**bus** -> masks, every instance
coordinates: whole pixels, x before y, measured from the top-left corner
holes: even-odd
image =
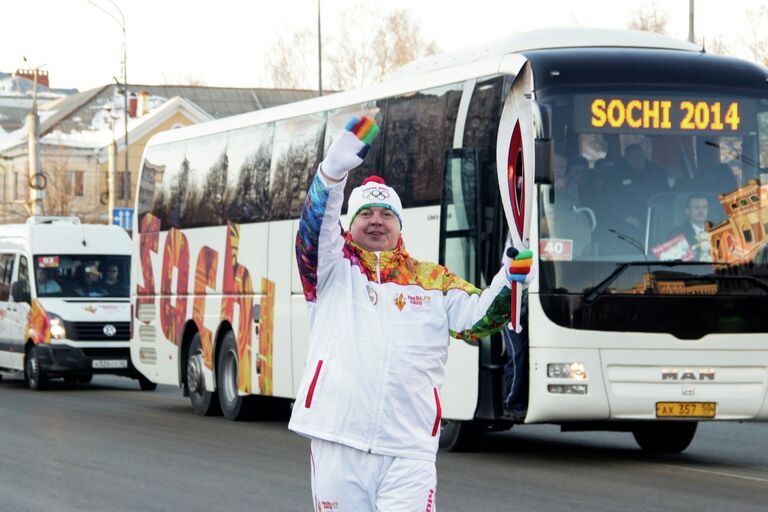
[[[441,391],[444,417],[440,445],[451,449],[467,446],[479,433],[532,423],[552,423],[564,429],[631,432],[642,450],[680,452],[690,444],[700,421],[759,420],[768,419],[768,237],[768,70],[753,63],[706,53],[701,47],[653,33],[570,28],[527,32],[490,45],[416,61],[376,85],[156,134],[146,146],[137,191],[132,278],[132,362],[151,382],[180,386],[196,413],[237,419],[266,410],[276,399],[294,399],[306,360],[309,320],[293,251],[298,219],[311,180],[331,141],[351,116],[372,116],[382,129],[362,165],[350,175],[352,184],[376,173],[399,192],[404,208],[403,237],[414,258],[441,263],[482,288],[498,269],[507,238],[535,250],[537,264],[528,291],[514,290],[512,324],[527,333],[527,405],[523,415],[511,415],[505,406],[505,368],[509,360],[500,335],[473,344],[450,340],[446,383]]]

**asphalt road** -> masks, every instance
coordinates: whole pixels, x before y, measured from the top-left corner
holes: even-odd
[[[160,386],[156,392],[141,392],[134,380],[98,376],[91,385],[56,385],[51,391],[29,392],[20,380],[6,379],[0,382],[0,512],[166,511],[310,511],[308,441],[288,432],[285,420],[238,423],[196,416],[178,390]],[[637,449],[629,433],[560,433],[556,426],[522,426],[510,432],[486,436],[476,453],[441,453],[438,457],[438,511],[453,511],[703,511],[766,511],[768,507],[768,424],[704,424],[690,448],[680,456],[646,456]]]

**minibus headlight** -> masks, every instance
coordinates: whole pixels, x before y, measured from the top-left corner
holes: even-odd
[[[547,365],[547,376],[550,378],[563,378],[581,380],[587,380],[587,373],[585,365],[582,363],[574,362],[572,363],[551,363]]]
[[[48,312],[49,321],[51,337],[54,339],[61,339],[66,338],[66,330],[64,320],[58,315],[54,313]]]

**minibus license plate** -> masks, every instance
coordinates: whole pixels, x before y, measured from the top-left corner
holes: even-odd
[[[96,369],[122,369],[127,368],[127,360],[121,359],[114,360],[93,360],[92,367]]]
[[[716,403],[712,402],[656,402],[656,416],[660,418],[665,417],[680,417],[703,418],[713,418],[716,414]]]

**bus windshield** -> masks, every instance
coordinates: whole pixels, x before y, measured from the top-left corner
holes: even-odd
[[[610,293],[644,293],[651,287],[668,289],[671,293],[720,293],[728,291],[764,293],[768,261],[768,98],[728,93],[686,93],[682,90],[597,88],[570,93],[555,93],[539,99],[551,109],[554,147],[552,184],[539,185],[539,215],[540,255],[542,262],[555,262],[559,274],[551,285],[564,291],[593,293],[599,283]],[[740,279],[738,284],[714,277],[735,270],[737,275],[749,274],[757,279]],[[629,263],[632,269],[606,285],[605,279],[621,264]],[[692,274],[711,278],[688,280]]]
[[[130,257],[122,255],[52,255],[36,255],[34,259],[36,287],[38,297],[129,297],[129,271]]]

